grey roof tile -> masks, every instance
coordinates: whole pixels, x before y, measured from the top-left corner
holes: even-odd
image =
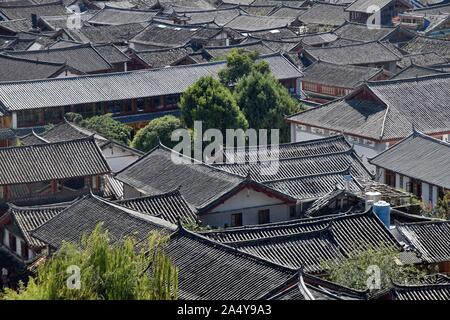
[[[95,228],[98,224],[102,224],[103,229],[107,231],[112,244],[123,241],[127,238],[133,238],[138,242],[145,241],[152,231],[165,232],[170,232],[175,230],[175,225],[153,216],[140,213],[105,200],[93,195],[88,195],[74,203],[39,227],[31,233],[32,236],[56,249],[60,248],[64,242],[71,242],[77,244],[81,241],[83,235],[89,235]]]
[[[371,159],[370,162],[375,165],[401,174],[407,176],[424,181],[430,184],[450,189],[450,173],[448,169],[450,165],[450,143],[445,142],[425,135],[416,131],[409,136],[393,146]]]
[[[92,138],[81,139],[63,142],[20,147],[16,147],[0,148],[0,157],[2,165],[0,168],[0,185],[9,185],[48,181],[56,179],[62,179],[104,174],[109,172],[110,169],[100,150],[97,146]]]

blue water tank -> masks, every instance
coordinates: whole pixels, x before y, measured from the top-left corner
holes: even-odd
[[[375,202],[372,208],[373,211],[380,219],[385,225],[388,229],[390,226],[390,213],[391,209],[390,204],[384,201],[379,201]]]

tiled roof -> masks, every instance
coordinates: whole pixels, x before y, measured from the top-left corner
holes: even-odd
[[[432,221],[434,222],[429,222],[407,223],[396,226],[407,241],[419,254],[420,258],[429,263],[436,263],[450,261],[450,221]]]
[[[40,4],[33,4],[31,5],[27,4],[9,5],[5,5],[0,2],[0,12],[4,15],[11,20],[27,18],[25,19],[31,19],[31,14],[35,14],[39,16],[46,15],[67,15],[68,11],[67,10],[61,1],[57,1],[53,2],[49,2]]]
[[[89,195],[74,203],[32,232],[31,235],[55,249],[59,249],[64,242],[70,242],[79,243],[83,235],[88,235],[94,230],[97,225],[101,223],[104,229],[108,231],[108,235],[112,243],[120,242],[127,238],[132,237],[138,242],[144,241],[152,231],[168,232],[174,231],[176,226],[166,221],[150,215],[140,213],[110,202],[93,195]]]
[[[202,76],[217,76],[220,69],[224,68],[226,62],[221,61],[209,63],[129,72],[84,76],[32,81],[0,83],[0,105],[5,109],[10,111],[88,103],[165,95],[182,93]],[[297,78],[301,76],[301,72],[285,58],[280,53],[262,56],[260,58],[268,63],[271,70],[277,79],[284,79]]]
[[[145,28],[146,24],[136,23],[129,23],[127,24],[118,25],[98,26],[94,26],[84,25],[79,29],[66,29],[65,31],[73,41],[84,43],[100,44],[111,43],[118,44],[122,44],[128,41],[135,36]]]
[[[381,9],[382,9],[393,1],[394,0],[357,0],[353,2],[352,1],[351,5],[346,8],[346,11],[356,12],[360,12],[366,14],[368,9],[372,6],[376,6]]]
[[[253,31],[273,29],[282,28],[290,25],[295,19],[291,17],[269,17],[249,15],[242,14],[238,16],[226,24],[225,26],[232,29],[242,31],[246,31],[250,32]]]
[[[221,32],[221,29],[212,29],[206,30],[206,27],[189,26],[175,25],[157,22],[153,22],[130,40],[133,43],[137,43],[162,47],[176,47],[183,46],[190,42],[194,37],[204,39],[205,32],[213,34],[207,35],[206,39],[215,35]]]
[[[169,66],[173,65],[177,62],[188,56],[192,51],[187,47],[176,47],[178,48],[159,49],[155,50],[137,51],[134,52],[135,55],[146,64],[152,68],[160,68]]]
[[[264,161],[248,163],[238,163],[214,164],[214,166],[226,171],[245,176],[250,172],[250,177],[259,182],[287,179],[297,177],[314,175],[345,170],[350,167],[350,173],[357,177],[370,178],[371,176],[369,172],[361,162],[353,149],[349,148],[348,150],[342,152],[285,159],[270,161]]]
[[[103,44],[101,45],[95,45],[94,47],[106,61],[111,64],[115,64],[129,62],[130,58],[125,54],[116,46],[113,44]]]
[[[274,52],[271,48],[263,43],[263,41],[253,41],[251,42],[246,42],[242,44],[228,46],[208,47],[204,47],[204,50],[207,55],[211,57],[211,59],[224,58],[229,54],[231,50],[235,49],[242,50],[250,52],[256,52],[261,55],[270,54]]]
[[[349,22],[346,22],[345,24],[338,28],[333,31],[336,34],[341,38],[363,42],[380,41],[386,37],[392,32],[397,29],[393,27],[381,26],[378,28],[368,28],[366,24],[362,24]]]
[[[283,5],[276,10],[271,13],[270,12],[270,16],[277,17],[292,17],[296,18],[307,10],[307,8],[299,7],[294,7]]]
[[[179,219],[184,222],[191,222],[196,221],[197,217],[193,209],[186,201],[179,191],[175,190],[170,192],[156,195],[137,198],[121,200],[116,203],[142,213],[153,215],[173,223],[177,223]]]
[[[55,125],[53,127],[38,135],[34,132],[20,139],[26,144],[24,145],[30,145],[46,143],[50,143],[66,141],[81,139],[93,136],[98,145],[101,146],[104,144],[109,142],[109,140],[99,135],[94,132],[79,126],[66,120],[65,121]]]
[[[450,284],[419,285],[396,285],[391,290],[392,297],[397,300],[418,301],[443,300],[448,301],[450,298]]]
[[[158,13],[158,11],[121,9],[115,8],[111,8],[107,7],[99,11],[88,20],[89,24],[108,25],[117,25],[126,24],[131,22],[135,23],[139,23],[150,22]]]
[[[27,17],[27,18],[15,20],[10,20],[0,21],[0,29],[5,29],[11,32],[15,33],[24,31],[28,31],[30,30],[32,26],[31,21],[29,17]]]
[[[112,67],[108,62],[94,47],[89,44],[85,45],[82,45],[56,49],[41,50],[8,52],[8,54],[17,57],[19,57],[31,60],[53,62],[53,63],[66,64],[71,67],[82,72],[89,73],[104,71],[111,69]]]
[[[274,158],[279,159],[288,159],[302,157],[308,157],[344,152],[349,150],[351,146],[342,134],[328,137],[304,141],[277,145],[277,149],[274,149],[275,153],[272,155],[270,146],[263,146],[246,148],[224,149],[224,154],[226,158],[226,162],[237,163],[251,162],[269,160]]]
[[[406,44],[407,45],[402,46],[402,50],[404,50],[410,53],[417,53],[415,54],[421,53],[434,52],[447,59],[450,59],[450,40],[421,36],[417,36]]]
[[[420,66],[431,66],[440,64],[444,64],[448,62],[448,59],[442,57],[436,53],[432,52],[427,52],[423,53],[419,53],[415,54],[404,55],[401,59],[397,64],[402,68],[404,68],[412,64]]]
[[[218,231],[214,230],[201,232],[202,235],[225,244],[237,242],[261,239],[269,237],[274,237],[292,235],[300,233],[321,230],[327,227],[331,224],[330,230],[337,245],[344,254],[351,255],[357,250],[366,247],[381,247],[392,246],[400,248],[400,245],[376,215],[370,211],[363,213],[343,214],[313,218],[302,219],[254,226],[247,226],[227,229]]]
[[[108,173],[110,169],[100,150],[97,146],[92,138],[86,138],[77,140],[55,143],[38,145],[19,147],[0,148],[0,157],[2,165],[0,167],[0,185],[22,184],[60,179],[97,175]]]
[[[316,25],[326,25],[339,26],[345,23],[347,15],[348,14],[344,11],[345,7],[344,5],[337,5],[330,3],[316,3],[299,16],[298,20],[307,25],[309,24]]]
[[[26,59],[19,57],[15,57],[4,54],[0,54],[0,64],[3,66],[0,70],[0,81],[14,81],[38,79],[42,79],[49,78],[56,75],[64,69],[65,65],[60,63],[55,63],[39,61],[35,61],[31,59]]]
[[[379,81],[366,83],[367,88],[377,97],[379,102],[363,100],[352,96],[326,104],[318,108],[314,108],[290,117],[290,121],[329,129],[379,140],[403,138],[411,134],[413,126],[417,129],[428,134],[435,132],[447,132],[450,127],[450,118],[441,116],[448,113],[450,107],[447,102],[449,91],[450,73],[409,79]],[[419,113],[422,117],[416,117]]]
[[[255,38],[260,39],[278,40],[283,39],[289,37],[296,37],[297,35],[292,29],[285,26],[286,27],[271,29],[266,29],[258,31],[246,32],[244,34],[250,35]]]
[[[426,182],[430,184],[450,189],[450,173],[448,169],[450,165],[450,143],[430,137],[416,131],[409,136],[392,147],[379,154],[370,160],[371,164],[396,172],[400,174]]]
[[[41,247],[45,246],[45,244],[32,236],[31,236],[30,232],[34,230],[54,217],[71,204],[69,203],[59,203],[61,204],[49,205],[45,205],[25,207],[21,207],[9,204],[10,208],[8,212],[10,214],[22,233],[29,246],[34,247]]]
[[[199,207],[207,204],[220,195],[228,192],[238,186],[244,179],[244,178],[198,162],[192,162],[193,160],[186,157],[178,158],[182,164],[176,164],[172,159],[172,155],[177,156],[171,150],[163,146],[159,146],[137,161],[117,174],[117,179],[131,186],[148,194],[157,194],[171,191],[179,187],[180,192],[190,204]]]
[[[315,200],[327,194],[336,188],[336,186],[344,187],[346,183],[346,177],[349,176],[349,170],[348,169],[338,172],[333,172],[304,176],[269,181],[264,183],[265,185],[278,191],[300,200],[307,201]],[[349,183],[349,190],[353,193],[360,193],[363,187],[354,178]]]
[[[441,71],[437,69],[433,69],[428,67],[423,67],[411,64],[409,66],[402,70],[394,76],[389,79],[391,80],[395,80],[411,78],[415,78],[425,76],[434,75],[444,73],[444,71]]]
[[[229,8],[210,10],[198,11],[200,10],[193,11],[189,11],[177,12],[177,9],[175,9],[175,16],[185,19],[187,18],[187,24],[204,24],[213,22],[221,27],[239,15],[241,11],[240,11],[238,7],[231,7]]]
[[[345,259],[345,255],[340,250],[332,233],[329,228],[324,228],[316,231],[304,232],[287,235],[260,238],[260,239],[235,242],[226,244],[239,250],[256,256],[262,259],[295,269],[303,268],[306,272],[315,273],[324,271],[324,263],[337,263]]]
[[[284,283],[296,274],[296,270],[287,268],[268,262],[205,238],[184,229],[180,229],[172,235],[166,250],[174,264],[178,269],[178,283],[179,295],[180,299],[211,300],[223,299],[254,300],[261,298]]]
[[[354,66],[345,66],[319,61],[303,70],[303,75],[302,81],[305,81],[313,83],[344,88],[354,88],[366,81],[371,79],[382,72],[382,70],[377,68]]]
[[[315,60],[319,60],[340,65],[354,65],[369,64],[399,61],[400,57],[395,54],[380,42],[369,42],[367,43],[356,44],[338,47],[312,48],[306,48],[305,51]]]

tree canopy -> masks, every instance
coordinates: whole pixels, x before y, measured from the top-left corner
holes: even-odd
[[[254,65],[255,61],[258,57],[258,53],[251,51],[246,51],[242,49],[233,49],[226,57],[227,62],[227,66],[219,72],[219,76],[220,80],[223,84],[228,86],[233,85],[240,79],[250,73]]]
[[[131,147],[132,147],[145,152],[149,151],[153,148],[158,145],[158,139],[166,146],[172,148],[177,142],[172,141],[171,138],[172,132],[177,129],[182,127],[180,119],[172,115],[168,115],[163,117],[158,118],[151,121],[143,128],[139,130],[133,139],[131,143]]]
[[[288,142],[290,139],[290,129],[285,120],[285,116],[299,112],[301,108],[298,102],[292,98],[285,87],[272,75],[266,62],[261,62],[253,65],[251,72],[237,83],[234,93],[237,103],[241,108],[245,115],[251,128],[258,129],[280,129],[280,136],[281,142]]]
[[[95,116],[81,120],[80,125],[88,129],[90,129],[107,138],[127,145],[129,144],[130,135],[132,128],[112,118],[112,114],[104,114]]]
[[[211,128],[215,128],[223,131],[226,129],[236,129],[240,128],[244,129],[248,129],[248,123],[245,117],[229,89],[222,84],[217,80],[210,76],[206,76],[201,78],[191,86],[182,94],[180,103],[181,117],[184,124],[189,128],[193,128],[195,121],[202,121],[204,130]]]
[[[352,253],[349,258],[339,263],[324,263],[324,267],[329,270],[329,278],[332,281],[351,288],[361,290],[371,289],[372,293],[389,288],[392,282],[400,284],[416,284],[425,274],[413,266],[404,265],[400,263],[399,252],[393,249],[387,247],[383,249],[377,248],[369,248]]]
[[[62,248],[38,268],[36,277],[30,277],[27,285],[21,284],[19,290],[6,289],[2,298],[9,300],[119,300],[133,300],[137,299],[154,300],[177,299],[177,270],[172,264],[170,260],[164,253],[166,237],[156,233],[150,235],[147,244],[141,246],[137,249],[136,243],[132,238],[126,239],[123,243],[112,245],[106,232],[99,224],[91,234],[83,237],[80,245],[69,243],[64,244]]]

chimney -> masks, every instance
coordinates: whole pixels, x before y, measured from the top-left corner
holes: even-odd
[[[32,27],[32,31],[35,32],[39,30],[38,25],[38,16],[34,13],[31,14]]]

